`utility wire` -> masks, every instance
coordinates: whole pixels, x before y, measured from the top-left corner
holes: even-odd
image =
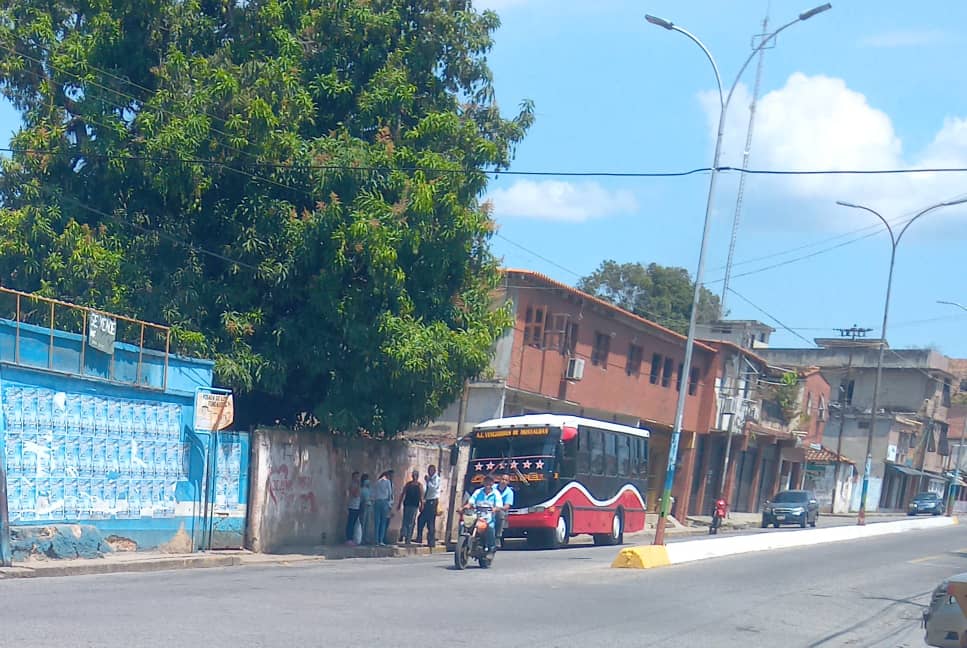
[[[797,332],[793,329],[787,326],[780,320],[747,298],[730,287],[729,290],[735,295],[744,301],[758,311],[776,323],[782,328],[798,338],[804,341],[812,347],[814,343]]]

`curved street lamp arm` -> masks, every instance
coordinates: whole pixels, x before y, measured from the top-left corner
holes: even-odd
[[[700,39],[687,30],[671,23],[669,29],[681,33],[691,40],[702,49],[712,66],[715,76],[719,96],[720,108],[723,112],[726,105],[723,93],[723,87],[720,73],[716,62],[710,51]]]
[[[938,304],[950,305],[961,309],[967,312],[967,306],[964,305],[958,302],[942,300],[937,300]]]
[[[925,209],[918,213],[904,225],[896,239],[897,245],[907,230],[916,220],[930,212],[940,208],[954,206],[967,203],[967,198],[963,198],[957,200],[941,202]]]
[[[894,249],[895,249],[899,242],[899,237],[895,236],[893,229],[888,221],[880,214],[876,211],[866,206],[841,201],[837,201],[837,205],[866,211],[876,216],[885,226],[891,238]],[[921,214],[919,214],[914,218],[918,218]]]
[[[757,47],[754,48],[740,68],[730,88],[723,105],[726,107],[729,105],[736,88],[747,67],[759,52],[767,46],[770,42],[776,38],[778,34],[793,25],[802,21],[802,18],[797,18],[780,27],[764,37],[760,42]]]

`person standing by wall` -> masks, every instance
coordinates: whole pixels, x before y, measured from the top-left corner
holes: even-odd
[[[416,519],[422,510],[423,502],[423,488],[419,478],[419,470],[412,470],[411,475],[411,480],[404,485],[401,491],[397,507],[403,511],[403,515],[399,541],[404,541],[407,545],[411,544]]]
[[[373,494],[374,504],[375,528],[375,544],[382,546],[386,546],[386,536],[394,498],[392,479],[394,472],[390,470],[382,473],[376,483]]]
[[[360,535],[359,539],[361,544],[370,544],[372,536],[368,532],[368,527],[370,522],[373,518],[372,505],[372,487],[369,474],[362,474],[360,481],[360,511],[359,515]]]
[[[430,549],[435,546],[436,518],[438,513],[440,482],[440,477],[434,465],[430,465],[427,470],[427,474],[424,478],[425,485],[423,507],[417,526],[417,544],[421,544],[424,526],[427,531],[427,542]]]
[[[350,484],[347,490],[347,522],[345,532],[345,540],[347,544],[355,544],[354,540],[355,528],[360,516],[360,504],[361,502],[359,472],[355,470],[351,476]]]

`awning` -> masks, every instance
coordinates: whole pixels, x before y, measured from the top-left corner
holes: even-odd
[[[938,476],[911,468],[906,466],[895,464],[891,464],[891,467],[902,473],[906,475],[913,476],[938,477]]]

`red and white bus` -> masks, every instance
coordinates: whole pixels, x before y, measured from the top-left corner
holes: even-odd
[[[642,531],[645,526],[649,430],[619,424],[560,414],[532,414],[485,421],[475,426],[472,433],[470,455],[465,485],[468,493],[479,486],[486,475],[509,474],[516,499],[508,515],[504,538],[526,538],[531,545],[552,548],[568,544],[571,537],[582,534],[591,534],[596,544],[622,544],[624,533]]]

